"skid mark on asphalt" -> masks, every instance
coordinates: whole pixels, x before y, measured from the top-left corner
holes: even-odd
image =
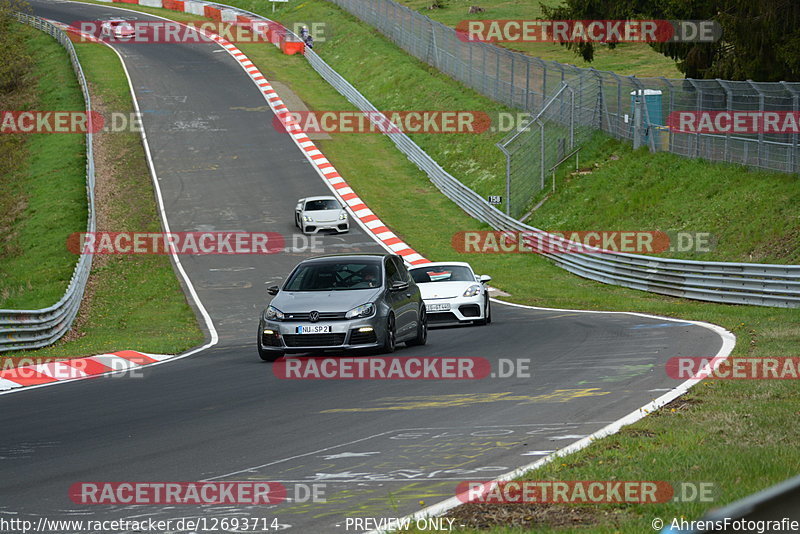
[[[611,392],[602,391],[598,388],[585,388],[581,389],[560,389],[547,394],[535,395],[515,395],[511,392],[464,394],[449,394],[441,395],[379,398],[375,402],[380,406],[348,408],[339,408],[324,410],[319,413],[356,413],[386,411],[411,410],[462,407],[480,404],[499,402],[514,402],[518,404],[530,404],[544,402],[567,402],[577,398],[607,395]]]
[[[229,521],[234,518],[280,523],[279,529],[301,532],[336,532],[342,529],[346,518],[399,516],[454,495],[458,484],[466,480],[488,481],[518,465],[518,457],[544,453],[554,449],[558,440],[587,435],[607,425],[610,421],[593,421],[581,423],[545,423],[463,427],[445,427],[400,429],[333,445],[325,449],[287,458],[269,459],[269,463],[205,480],[228,481],[267,481],[282,483],[287,489],[287,500],[278,504],[240,505],[169,506],[114,505],[61,512],[93,518],[175,520],[179,518],[203,518]],[[317,500],[309,498],[308,488],[322,489]],[[249,532],[267,532],[273,529],[248,529]],[[294,527],[302,516],[302,526]]]
[[[599,383],[610,383],[623,381],[632,379],[638,376],[644,375],[652,371],[656,365],[652,364],[642,364],[640,365],[622,365],[616,368],[616,374],[604,376],[600,376],[591,380],[583,380],[578,382],[579,385]]]
[[[380,517],[403,511],[419,509],[431,503],[454,495],[457,485],[466,480],[489,480],[511,469],[518,456],[549,453],[560,440],[587,435],[606,424],[603,420],[583,423],[546,423],[485,427],[449,427],[399,430],[331,447],[327,451],[272,462],[268,465],[218,479],[280,482],[286,486],[288,496],[293,494],[293,486],[323,485],[325,502],[287,502],[281,504],[271,511],[291,524],[291,516],[300,515],[334,522],[328,527],[339,527],[344,517]]]

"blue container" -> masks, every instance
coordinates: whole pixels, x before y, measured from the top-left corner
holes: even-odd
[[[645,89],[643,90],[636,90],[631,92],[631,118],[634,117],[635,102],[637,98],[644,101],[647,110],[647,114],[642,116],[642,144],[649,144],[649,138],[651,134],[658,137],[657,129],[652,126],[664,126],[662,103],[662,90]],[[632,118],[631,123],[631,127],[633,130],[634,123]],[[656,138],[654,143],[659,144],[659,139]]]

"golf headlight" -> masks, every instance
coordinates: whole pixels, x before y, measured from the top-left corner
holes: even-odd
[[[364,318],[369,317],[373,315],[375,311],[375,307],[372,303],[368,303],[356,307],[352,309],[346,313],[346,319],[360,318]]]
[[[304,214],[303,219],[306,222],[313,222],[313,218],[311,216],[305,215]]]
[[[346,212],[342,212],[339,217],[339,220],[346,220],[347,218],[347,214]]]
[[[472,297],[477,295],[480,294],[481,288],[481,286],[477,284],[473,285],[472,285],[464,292],[463,296],[466,297]]]
[[[273,306],[270,305],[266,310],[265,314],[265,318],[269,320],[284,320],[284,313],[279,310]]]

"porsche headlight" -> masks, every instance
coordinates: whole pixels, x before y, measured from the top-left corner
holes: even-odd
[[[361,318],[365,318],[369,317],[373,315],[375,311],[375,306],[371,303],[367,303],[356,307],[352,309],[346,313],[346,319]]]
[[[273,306],[270,305],[266,310],[265,315],[266,320],[277,320],[279,321],[284,319],[284,313],[279,310]]]
[[[477,284],[474,285],[471,285],[463,294],[464,297],[473,297],[481,293],[481,286]]]
[[[311,216],[305,215],[304,214],[303,219],[306,222],[314,222],[314,220]]]
[[[346,220],[347,218],[347,214],[346,212],[342,212],[339,217],[339,220]]]

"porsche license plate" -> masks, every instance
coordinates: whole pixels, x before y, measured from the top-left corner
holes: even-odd
[[[430,312],[446,311],[450,311],[450,303],[439,303],[437,304],[426,304],[426,310]]]
[[[332,325],[302,325],[297,327],[297,334],[308,334],[331,333],[332,331]]]

